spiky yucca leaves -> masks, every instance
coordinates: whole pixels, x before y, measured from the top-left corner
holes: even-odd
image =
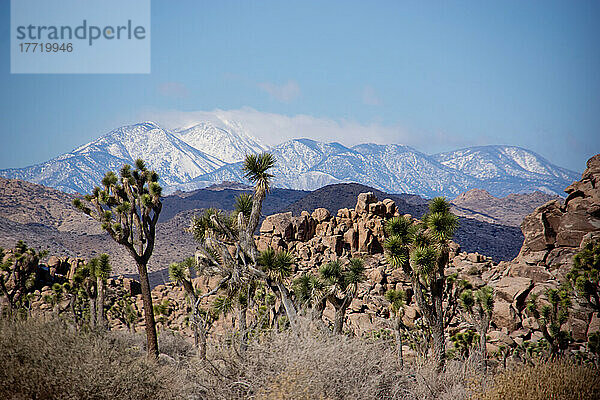
[[[284,282],[293,273],[294,257],[289,251],[276,251],[272,248],[268,248],[261,253],[257,261],[259,266],[261,266],[264,272],[274,281],[280,283]]]
[[[595,311],[600,317],[600,240],[596,240],[587,242],[582,250],[573,257],[573,269],[568,273],[567,277],[578,295],[584,299]]]
[[[484,286],[474,292],[470,288],[463,290],[459,297],[459,302],[463,310],[465,319],[475,327],[479,336],[480,351],[484,368],[487,368],[487,334],[490,324],[494,305],[493,294],[493,288],[488,286]]]
[[[245,218],[249,218],[251,213],[253,204],[252,199],[252,195],[247,193],[243,193],[237,197],[235,202],[234,209],[237,214],[242,214]]]
[[[453,342],[455,350],[459,352],[460,356],[465,359],[468,358],[469,354],[471,350],[477,342],[481,342],[480,336],[474,329],[468,329],[463,332],[458,332],[451,336],[450,339]]]
[[[572,304],[570,296],[570,290],[564,286],[557,289],[548,289],[546,292],[547,304],[540,304],[538,296],[532,295],[527,305],[527,310],[537,321],[544,337],[550,346],[551,357],[555,357],[561,352],[566,349],[573,340],[570,332],[562,330],[562,326],[566,323],[569,315],[569,310]]]
[[[324,298],[325,283],[318,277],[308,273],[304,273],[293,281],[293,289],[297,300],[301,306],[310,307],[319,301]]]
[[[323,265],[319,269],[319,275],[325,286],[326,298],[335,309],[334,322],[334,333],[340,334],[342,333],[346,310],[357,293],[358,284],[365,280],[365,268],[362,259],[354,258],[344,264],[338,259],[334,260]]]
[[[450,212],[450,205],[444,198],[438,197],[430,201],[428,213],[422,217],[422,221],[413,222],[403,217],[395,217],[388,220],[385,225],[386,239],[384,246],[386,258],[390,265],[395,268],[401,268],[410,277],[414,293],[414,298],[432,332],[434,349],[434,357],[440,370],[444,367],[445,359],[445,330],[455,313],[457,290],[461,288],[458,281],[453,277],[446,276],[445,270],[449,262],[449,243],[458,225],[458,218]]]
[[[107,172],[101,182],[102,187],[95,187],[91,194],[85,195],[83,200],[76,199],[72,202],[76,208],[100,222],[103,229],[119,244],[125,246],[137,264],[142,292],[147,341],[147,351],[150,358],[158,358],[158,344],[147,267],[148,262],[154,249],[156,234],[156,227],[162,207],[161,199],[162,189],[158,182],[159,178],[155,171],[148,170],[143,160],[139,159],[135,161],[135,169],[126,164],[122,167],[118,176],[113,172]]]
[[[11,313],[23,308],[27,299],[27,294],[34,288],[36,277],[36,270],[40,259],[46,256],[47,252],[39,252],[34,249],[30,248],[22,241],[18,241],[13,251],[7,256],[4,250],[0,248],[0,293],[6,298],[9,309],[8,312]]]
[[[276,160],[272,154],[268,153],[262,153],[260,154],[252,154],[247,156],[244,162],[242,169],[244,172],[246,178],[256,185],[256,190],[264,193],[269,192],[271,180],[274,176],[268,172],[275,164]]]

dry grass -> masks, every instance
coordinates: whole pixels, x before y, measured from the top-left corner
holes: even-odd
[[[297,333],[289,331],[272,333],[252,343],[244,354],[238,354],[233,347],[224,346],[214,349],[209,356],[210,361],[192,368],[195,382],[202,388],[201,395],[207,399],[341,399],[417,399],[421,400],[436,399],[449,399],[456,400],[466,397],[465,378],[465,367],[457,362],[450,362],[446,373],[437,376],[429,366],[399,368],[393,346],[383,341],[371,341],[319,332],[304,328]]]
[[[554,399],[569,400],[592,400],[600,398],[600,375],[598,370],[588,365],[578,365],[568,361],[562,360],[551,362],[540,362],[534,365],[520,365],[499,373],[493,379],[491,386],[488,390],[478,389],[472,398],[486,400],[508,400],[517,399],[540,400]]]
[[[78,332],[60,321],[42,321],[30,320],[23,322],[0,321],[0,395],[2,399],[164,399],[179,398],[184,390],[179,382],[176,367],[147,362],[141,345],[134,345],[138,340],[132,336],[126,340],[123,334],[86,334]]]
[[[431,366],[411,364],[402,368],[397,363],[393,344],[382,340],[369,340],[334,335],[309,329],[306,325],[296,333],[289,331],[269,333],[253,340],[244,354],[237,351],[237,337],[226,338],[210,347],[208,362],[198,359],[192,346],[176,334],[162,334],[160,338],[161,357],[158,362],[146,362],[143,335],[118,332],[95,334],[77,332],[64,322],[31,320],[24,322],[0,321],[0,399],[205,399],[304,400],[312,399],[331,400],[354,399],[458,400],[471,398],[487,400],[512,399],[596,399],[600,390],[600,379],[597,370],[563,361],[526,366],[517,366],[485,379],[478,373],[476,361],[448,360],[445,373],[437,374]]]

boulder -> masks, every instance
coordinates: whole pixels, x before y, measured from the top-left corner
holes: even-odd
[[[560,202],[557,200],[553,200],[535,209],[533,213],[525,217],[521,225],[521,229],[524,236],[524,241],[522,251],[542,251],[550,248],[555,244],[557,231],[563,212]]]
[[[510,303],[519,303],[523,302],[529,291],[533,287],[532,283],[532,279],[524,277],[515,277],[505,276],[496,283],[494,293],[495,297]]]
[[[331,215],[329,211],[325,208],[318,208],[314,210],[312,214],[312,218],[318,223],[325,222],[323,221],[328,221],[331,217]]]
[[[501,301],[495,301],[493,311],[492,317],[492,321],[496,327],[501,328],[506,328],[510,331],[517,329],[520,323],[520,320],[517,312],[511,303],[505,301],[499,300]]]
[[[522,263],[518,263],[511,266],[509,272],[508,277],[518,277],[531,279],[532,283],[538,283],[545,282],[550,279],[554,279],[552,275],[545,267],[537,265],[529,265]]]
[[[363,214],[368,212],[369,210],[369,204],[371,204],[377,202],[377,199],[375,195],[371,192],[368,192],[364,193],[360,193],[358,196],[357,203],[355,207],[355,212],[358,214]]]
[[[266,217],[261,227],[261,232],[268,232],[272,232],[281,236],[285,240],[292,240],[294,236],[292,221],[292,212],[288,212],[271,215]]]

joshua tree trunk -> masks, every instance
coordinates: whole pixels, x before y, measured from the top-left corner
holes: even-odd
[[[207,333],[203,321],[200,322],[202,323],[197,324],[198,340],[198,354],[201,360],[206,360],[207,346]]]
[[[247,317],[247,308],[239,305],[238,313],[240,336],[240,349],[242,352],[247,350],[248,345],[248,340]]]
[[[487,330],[484,326],[480,326],[478,330],[479,338],[480,352],[482,360],[482,366],[484,371],[488,370],[487,369]]]
[[[403,359],[402,338],[402,329],[401,322],[398,317],[395,324],[395,337],[397,349],[398,357],[398,359],[400,366],[403,366]]]
[[[285,310],[287,316],[293,329],[296,329],[297,325],[297,315],[295,307],[290,298],[289,292],[287,288],[281,283],[277,283],[276,286],[281,296],[281,300]]]
[[[98,276],[97,281],[97,304],[96,309],[97,315],[97,324],[100,329],[106,329],[106,322],[104,310],[105,297],[104,288],[104,280]]]
[[[343,328],[345,317],[346,311],[350,303],[350,297],[346,297],[341,300],[336,298],[336,300],[331,302],[334,306],[335,310],[334,319],[334,334],[340,334],[343,332]]]
[[[90,314],[90,318],[89,323],[92,330],[96,329],[96,320],[97,316],[96,307],[96,298],[90,296],[89,300]]]
[[[154,316],[152,300],[146,264],[138,263],[138,271],[140,278],[145,321],[145,328],[147,340],[147,347],[148,355],[157,359],[159,354],[158,349],[158,345],[156,329],[156,324]]]
[[[445,339],[444,330],[441,324],[435,323],[430,326],[431,327],[433,342],[433,359],[435,363],[437,371],[440,372],[443,370],[445,363],[445,356],[446,358],[445,349]]]

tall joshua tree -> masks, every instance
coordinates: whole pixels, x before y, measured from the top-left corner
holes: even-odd
[[[461,306],[465,312],[465,317],[469,323],[473,325],[477,331],[479,338],[480,351],[484,370],[487,366],[487,334],[490,325],[494,303],[493,296],[493,289],[488,286],[484,286],[474,292],[470,289],[463,291],[460,296],[459,301]]]
[[[447,301],[448,307],[444,307],[444,299],[450,293],[455,280],[449,279],[445,272],[449,259],[449,243],[458,225],[458,218],[451,213],[449,204],[444,198],[438,197],[430,201],[428,213],[424,215],[421,222],[415,223],[403,217],[394,217],[386,222],[385,229],[388,237],[385,243],[386,255],[388,261],[393,267],[402,268],[411,281],[415,301],[431,330],[433,341],[433,357],[438,370],[443,370],[445,363],[445,329],[449,322],[455,308],[456,300]]]
[[[137,159],[133,171],[129,165],[124,165],[118,177],[114,172],[108,172],[102,180],[102,188],[96,187],[91,194],[86,195],[83,201],[79,199],[74,200],[74,206],[102,224],[102,228],[110,235],[113,240],[127,249],[137,264],[141,286],[146,330],[148,357],[158,358],[158,346],[155,321],[147,269],[147,265],[154,249],[156,234],[156,226],[162,206],[160,199],[162,189],[158,183],[158,173],[147,169],[143,160]]]
[[[245,177],[255,184],[253,195],[241,195],[236,202],[236,210],[231,215],[211,208],[192,220],[191,229],[198,244],[196,257],[199,273],[218,275],[222,277],[218,284],[202,296],[213,295],[226,286],[239,288],[246,287],[255,279],[264,281],[280,298],[292,327],[296,327],[296,310],[292,300],[281,273],[291,267],[286,256],[273,253],[264,258],[257,249],[254,236],[261,214],[263,201],[269,191],[272,175],[268,172],[275,165],[275,158],[269,153],[247,155],[243,167]]]

